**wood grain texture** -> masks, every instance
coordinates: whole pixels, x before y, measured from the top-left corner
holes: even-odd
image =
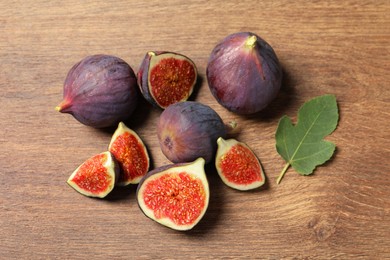
[[[0,1],[0,159],[2,163],[0,174],[0,259],[204,259],[208,258],[241,259],[255,258],[272,259],[390,259],[390,123],[390,46],[390,1],[249,1],[182,1],[176,0],[156,1],[40,1]],[[240,140],[249,144],[262,161],[267,177],[267,185],[256,192],[237,192],[223,185],[212,166],[207,167],[211,190],[210,206],[203,220],[190,232],[176,232],[163,227],[146,218],[136,206],[135,187],[115,189],[106,200],[85,198],[67,186],[66,180],[74,169],[88,157],[106,150],[112,132],[95,130],[80,124],[70,116],[58,113],[53,108],[61,101],[63,81],[70,67],[86,55],[101,53],[116,55],[124,59],[136,70],[146,52],[151,50],[170,50],[180,52],[192,58],[198,67],[202,82],[193,98],[213,107],[225,121],[236,120],[241,127]],[[282,91],[274,102],[262,113],[253,116],[241,117],[226,111],[211,96],[205,76],[208,56],[216,43],[227,35],[238,31],[252,31],[260,35],[274,47],[285,72]],[[328,139],[337,143],[337,152],[329,162],[318,168],[312,176],[302,177],[290,169],[279,186],[274,182],[285,163],[275,150],[274,135],[279,118],[285,114],[295,119],[298,108],[308,99],[326,93],[336,94],[340,110],[340,121],[337,129]],[[160,111],[141,101],[136,114],[128,123],[145,141],[151,153],[154,167],[169,163],[158,147],[155,125]]]

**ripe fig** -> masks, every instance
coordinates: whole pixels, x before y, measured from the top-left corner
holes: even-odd
[[[103,198],[111,192],[114,187],[119,175],[120,170],[118,165],[115,159],[109,151],[96,155],[88,159],[77,168],[72,174],[66,182],[77,191],[82,194],[89,197],[94,197]]]
[[[210,107],[194,101],[186,101],[173,104],[166,108],[161,114],[158,123],[157,130],[159,143],[163,153],[170,161],[175,163],[192,161],[199,157],[205,158],[206,163],[210,162],[215,154],[217,145],[216,140],[220,137],[225,137],[227,129],[219,115]]]
[[[147,101],[154,105],[164,109],[171,104],[182,101],[186,101],[192,93],[197,80],[197,70],[193,61],[185,56],[177,53],[164,51],[162,52],[148,52],[145,56],[142,62],[139,70],[137,74],[138,84],[141,92]]]
[[[224,140],[222,137],[217,139],[218,147],[215,163],[217,171],[223,182],[230,187],[239,190],[249,190],[257,188],[261,186],[265,183],[265,176],[260,161],[249,147],[245,143],[232,139]]]
[[[72,114],[80,123],[97,128],[109,127],[115,125],[120,121],[128,119],[133,112],[137,104],[138,92],[136,78],[133,70],[126,62],[121,59],[114,56],[104,55],[95,55],[86,57],[72,67],[68,74],[64,83],[63,96],[63,100],[56,108],[59,112]]]
[[[110,142],[109,146],[109,150],[117,160],[119,164],[121,169],[121,173],[120,177],[118,181],[118,185],[123,186],[130,184],[138,184],[140,180],[147,172],[149,168],[149,156],[146,148],[143,142],[136,132],[127,127],[123,122],[120,122],[117,129],[114,133]]]
[[[277,57],[271,46],[261,38],[255,34],[248,32],[239,32],[228,36],[219,43],[216,46],[212,51],[209,59],[206,71],[209,87],[213,95],[220,104],[230,111],[240,114],[252,114],[262,110],[275,98],[280,89],[282,80],[282,70]]]
[[[173,229],[182,231],[192,229],[203,217],[207,209],[209,201],[209,187],[204,168],[205,162],[203,158],[199,158],[193,162],[169,165],[160,167],[148,173],[141,180],[137,188],[137,201],[140,208],[145,215],[151,219],[165,226]]]

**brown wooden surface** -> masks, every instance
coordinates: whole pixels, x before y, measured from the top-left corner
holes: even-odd
[[[0,1],[0,8],[0,162],[0,259],[186,259],[190,258],[341,259],[390,259],[390,130],[389,54],[390,36],[390,1],[245,1],[74,1],[67,1]],[[198,67],[202,82],[193,98],[214,108],[225,121],[236,120],[241,127],[240,140],[249,144],[261,159],[268,179],[264,188],[251,192],[239,192],[226,187],[220,180],[212,166],[207,167],[211,190],[210,206],[203,220],[191,232],[177,232],[159,225],[145,217],[136,205],[135,187],[114,190],[108,199],[100,200],[84,197],[65,184],[72,171],[87,158],[106,149],[112,132],[96,130],[82,125],[70,116],[56,112],[53,108],[62,100],[62,85],[68,69],[86,55],[101,53],[116,55],[127,61],[136,72],[145,53],[151,50],[167,50],[180,52],[192,58]],[[205,73],[208,56],[217,42],[227,35],[239,31],[256,32],[272,45],[278,55],[286,74],[281,93],[268,109],[255,116],[241,117],[228,112],[214,100],[208,88]],[[337,151],[332,159],[309,177],[302,177],[290,169],[279,186],[274,182],[285,163],[275,150],[274,135],[278,121],[283,114],[295,118],[298,109],[307,99],[326,93],[336,94],[340,110],[339,128],[327,139],[337,143]],[[160,112],[143,101],[129,124],[145,141],[151,153],[154,167],[169,163],[158,148],[155,125]]]

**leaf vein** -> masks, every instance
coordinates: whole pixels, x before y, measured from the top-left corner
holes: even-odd
[[[313,121],[309,128],[305,133],[303,137],[299,143],[295,151],[290,160],[290,162],[294,160],[295,156],[300,149],[300,148],[302,145],[307,136],[315,124],[318,119],[325,109],[325,105]]]
[[[307,156],[301,157],[292,161],[292,162],[296,162],[307,159],[308,158],[310,158],[316,156],[318,154],[322,153],[324,151],[329,149],[329,147],[325,147],[325,148],[318,151]]]

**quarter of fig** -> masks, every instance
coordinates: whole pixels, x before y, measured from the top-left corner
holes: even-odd
[[[282,70],[277,57],[271,46],[261,38],[255,34],[248,32],[239,32],[228,36],[215,46],[209,58],[206,72],[209,87],[213,95],[220,104],[230,111],[240,114],[252,114],[262,110],[274,99],[280,90],[282,79]]]
[[[140,208],[145,215],[151,219],[163,225],[173,229],[182,231],[192,229],[203,217],[207,209],[209,201],[209,187],[206,175],[204,169],[205,162],[203,158],[199,158],[193,162],[169,165],[160,167],[148,173],[142,179],[137,188],[137,201]]]
[[[111,192],[114,187],[119,175],[120,170],[118,165],[114,157],[108,151],[96,155],[88,159],[77,168],[72,174],[66,182],[77,191],[82,194],[89,197],[96,197],[103,198]]]
[[[173,104],[166,108],[161,114],[158,123],[157,130],[159,143],[163,153],[170,161],[175,163],[192,161],[199,157],[205,158],[206,163],[211,161],[215,154],[217,145],[216,140],[220,137],[225,137],[227,131],[224,123],[218,114],[209,106],[193,101],[186,101]]]
[[[217,139],[218,146],[215,164],[218,173],[222,180],[227,186],[239,190],[249,190],[257,188],[261,186],[265,183],[265,176],[260,161],[254,153],[245,143],[232,139],[224,140],[222,137]]]
[[[140,179],[146,174],[149,168],[149,156],[146,148],[143,142],[136,132],[127,127],[123,122],[120,122],[117,129],[114,133],[111,139],[109,146],[109,150],[117,160],[120,166],[121,170],[120,179],[119,177],[118,185],[123,186],[130,184],[135,184],[139,183]]]
[[[63,100],[56,108],[59,112],[72,114],[80,123],[97,128],[109,127],[129,118],[137,105],[138,93],[136,78],[133,70],[127,63],[118,57],[107,55],[93,55],[86,57],[72,67],[68,73],[64,83],[63,96]]]
[[[164,109],[171,104],[181,101],[186,101],[192,93],[197,80],[197,70],[193,61],[184,55],[172,52],[161,51],[159,52],[148,52],[145,56],[140,66],[140,68],[137,74],[138,84],[141,92],[147,101],[154,105]]]

